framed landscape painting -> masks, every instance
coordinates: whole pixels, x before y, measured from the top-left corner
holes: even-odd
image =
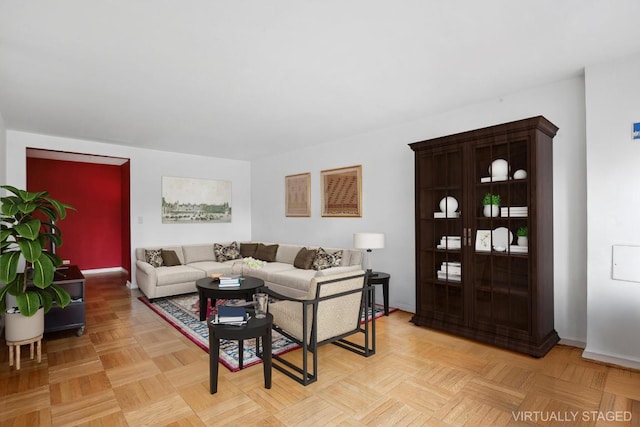
[[[231,181],[219,180],[211,180],[176,177],[166,177],[162,176],[162,223],[231,223],[231,200]]]
[[[288,217],[310,217],[311,215],[310,209],[311,205],[310,185],[311,177],[311,173],[303,173],[301,174],[285,176],[285,215]]]
[[[362,165],[354,166],[321,171],[322,199],[322,217],[362,217]]]

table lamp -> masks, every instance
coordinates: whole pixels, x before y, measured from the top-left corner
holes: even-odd
[[[371,253],[372,249],[379,249],[384,248],[385,238],[384,233],[355,233],[353,237],[353,244],[354,248],[359,249],[365,249],[367,253],[366,256],[366,270],[367,274],[371,275],[372,271],[371,266]]]

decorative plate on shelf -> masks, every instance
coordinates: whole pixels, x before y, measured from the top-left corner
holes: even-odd
[[[495,247],[499,247],[506,248],[512,243],[513,239],[513,235],[508,228],[504,227],[498,227],[492,231],[492,245]]]

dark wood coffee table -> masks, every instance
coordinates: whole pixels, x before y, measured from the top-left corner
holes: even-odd
[[[258,278],[247,276],[241,277],[241,285],[233,287],[220,287],[218,280],[207,277],[196,281],[196,285],[199,297],[199,315],[200,321],[205,321],[207,313],[207,300],[211,300],[212,307],[215,307],[217,299],[243,298],[247,301],[251,301],[253,296],[257,289],[264,286],[264,281]]]

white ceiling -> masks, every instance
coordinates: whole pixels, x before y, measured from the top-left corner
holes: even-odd
[[[579,75],[586,65],[640,52],[640,0],[249,0],[122,0],[100,1],[72,0],[0,0],[0,113],[9,129],[211,156],[249,160],[415,120],[442,111],[494,98],[541,84]]]

